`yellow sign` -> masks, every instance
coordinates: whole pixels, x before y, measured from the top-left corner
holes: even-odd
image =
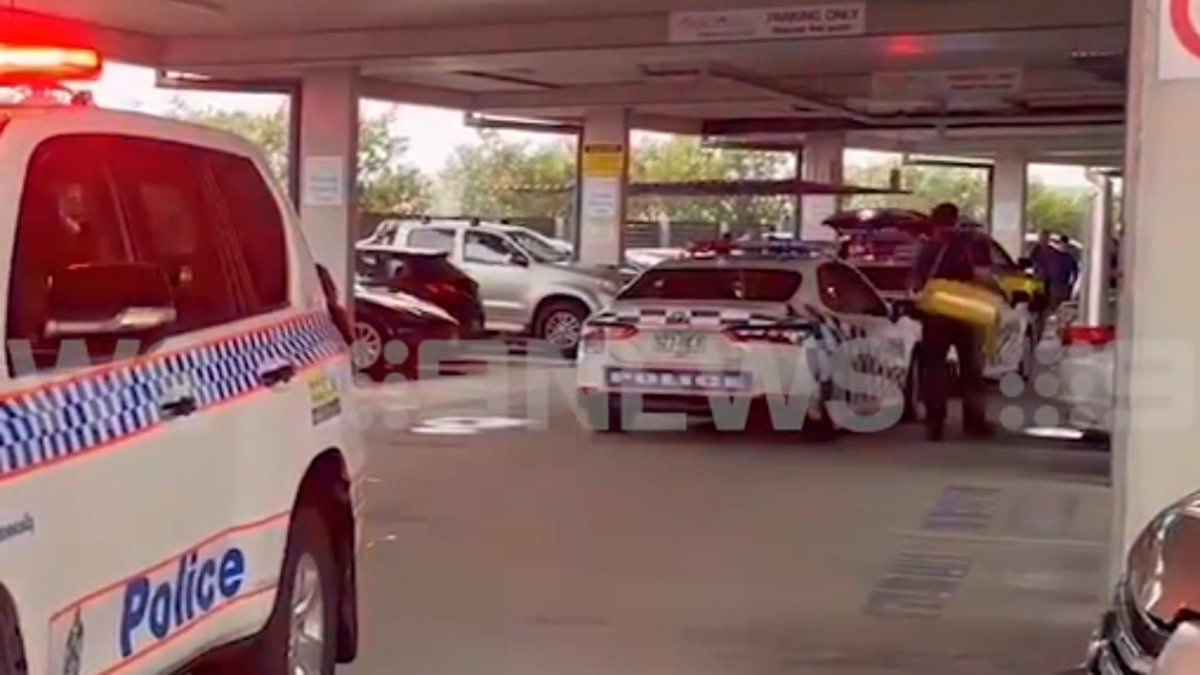
[[[583,149],[582,166],[584,178],[617,178],[623,175],[625,155],[623,146],[619,144],[586,144]]]

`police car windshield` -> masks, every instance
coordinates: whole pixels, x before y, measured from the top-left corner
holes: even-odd
[[[785,270],[753,269],[706,268],[702,269],[657,269],[646,272],[620,295],[620,299],[648,299],[769,302],[785,302],[795,295],[803,279],[799,273]]]

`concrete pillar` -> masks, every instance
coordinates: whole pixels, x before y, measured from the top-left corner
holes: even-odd
[[[1015,259],[1023,254],[1027,212],[1028,173],[1026,160],[1018,155],[1001,155],[996,158],[991,188],[992,192],[991,232],[996,241]]]
[[[1158,55],[1178,43],[1167,22],[1170,3],[1163,0],[1132,2],[1133,11],[1126,149],[1125,228],[1121,249],[1125,275],[1117,327],[1116,420],[1113,461],[1115,496],[1114,563],[1141,529],[1164,506],[1200,488],[1200,437],[1197,422],[1197,349],[1200,345],[1200,312],[1194,312],[1193,279],[1200,242],[1200,228],[1196,227],[1196,176],[1200,176],[1200,135],[1196,127],[1196,110],[1200,110],[1200,79],[1163,80],[1160,76]],[[1200,75],[1200,57],[1195,57],[1196,71]]]
[[[622,262],[629,156],[629,137],[628,110],[621,108],[598,108],[587,111],[584,121],[577,185],[581,185],[579,211],[580,217],[578,258],[583,264],[616,265]]]
[[[805,180],[841,185],[844,177],[844,158],[845,142],[844,135],[839,133],[815,133],[806,135],[799,176]],[[818,195],[805,195],[800,198],[800,238],[810,240],[833,240],[837,234],[831,229],[823,226],[822,222],[841,209],[841,200],[838,196]]]
[[[1112,211],[1114,205],[1112,179],[1106,176],[1094,175],[1090,177],[1098,189],[1089,200],[1083,236],[1085,256],[1082,267],[1082,285],[1080,301],[1080,322],[1086,326],[1113,326],[1114,310],[1110,297],[1113,268],[1111,260],[1115,221]]]
[[[352,68],[327,68],[307,72],[303,77],[299,108],[300,122],[300,213],[307,240],[317,262],[327,267],[337,282],[347,307],[352,306],[352,270],[351,257],[358,212],[356,189],[359,115],[358,73]]]

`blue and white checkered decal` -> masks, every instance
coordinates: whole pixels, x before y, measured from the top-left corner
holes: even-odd
[[[0,400],[0,478],[103,446],[151,428],[164,420],[159,407],[166,395],[180,388],[195,397],[199,410],[228,401],[260,387],[259,372],[288,362],[299,371],[345,351],[345,344],[332,321],[325,315],[314,314],[184,351],[155,356],[58,383]]]

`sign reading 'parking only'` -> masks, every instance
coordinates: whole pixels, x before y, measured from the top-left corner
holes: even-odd
[[[1163,80],[1200,78],[1200,6],[1200,0],[1161,0],[1160,12],[1159,61],[1159,77]]]

